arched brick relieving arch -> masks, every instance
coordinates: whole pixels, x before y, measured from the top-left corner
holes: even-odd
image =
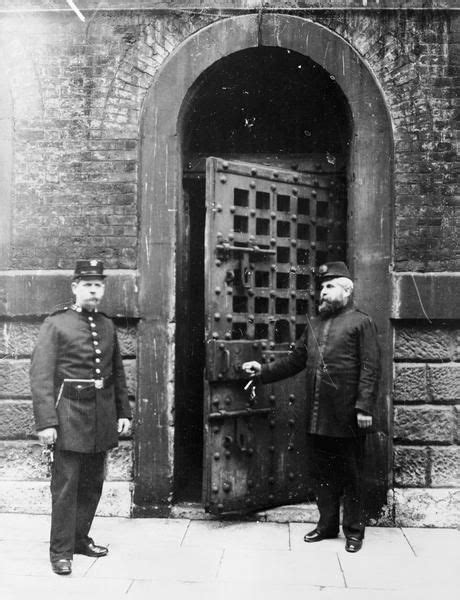
[[[334,77],[346,96],[351,110],[353,140],[349,169],[349,262],[355,277],[357,302],[377,319],[384,350],[390,348],[389,306],[390,302],[389,268],[391,257],[392,153],[391,124],[380,88],[364,62],[347,42],[321,25],[294,16],[273,14],[260,16],[251,14],[221,20],[197,32],[180,45],[162,66],[145,100],[141,128],[141,152],[140,191],[141,233],[139,262],[140,274],[139,304],[140,308],[138,408],[136,422],[134,514],[168,514],[173,488],[174,388],[174,350],[175,316],[175,278],[177,226],[176,217],[182,206],[180,128],[180,116],[194,82],[206,69],[223,57],[238,51],[263,45],[286,48],[307,56],[320,65]],[[387,350],[384,357],[384,370],[387,374],[383,391],[386,406],[382,413],[381,426],[388,427],[391,352]]]

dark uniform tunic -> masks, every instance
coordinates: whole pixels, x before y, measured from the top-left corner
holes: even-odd
[[[101,312],[76,311],[70,308],[49,316],[43,323],[32,359],[30,374],[34,413],[37,430],[53,427],[58,428],[57,449],[86,453],[102,452],[118,444],[117,419],[131,417],[124,371],[113,322]],[[103,380],[103,389],[96,389],[94,382]]]
[[[364,451],[365,430],[357,427],[357,409],[373,416],[377,395],[380,372],[380,354],[375,325],[368,315],[352,307],[346,307],[330,315],[316,317],[310,321],[291,354],[277,361],[262,366],[261,381],[266,383],[286,378],[306,369],[307,430],[310,453],[310,473],[317,482],[317,499],[320,516],[317,529],[331,536],[336,535],[339,527],[340,496],[344,494],[343,529],[346,536],[364,537],[365,517],[363,503],[362,474]]]
[[[34,413],[37,431],[52,427],[57,428],[57,436],[51,484],[52,508],[50,556],[53,561],[62,558],[71,559],[76,548],[89,540],[88,535],[101,494],[103,485],[106,451],[118,444],[118,418],[131,418],[126,382],[115,329],[111,319],[100,312],[87,312],[75,306],[55,313],[44,320],[32,358],[30,373]]]
[[[362,431],[357,427],[356,413],[357,409],[372,415],[377,396],[377,392],[380,369],[380,355],[375,326],[368,315],[351,307],[346,307],[330,316],[313,318],[298,340],[292,353],[281,359],[263,366],[261,376],[262,382],[266,383],[286,378],[306,369],[307,433],[335,437],[354,437]]]

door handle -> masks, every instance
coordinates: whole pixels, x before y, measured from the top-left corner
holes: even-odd
[[[229,418],[248,417],[265,416],[272,412],[273,409],[269,408],[264,408],[252,409],[244,409],[232,411],[226,411],[224,410],[208,414],[208,420],[213,420]]]

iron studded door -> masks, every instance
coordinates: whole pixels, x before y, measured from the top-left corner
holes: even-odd
[[[343,227],[336,227],[332,211],[336,203],[330,201],[337,181],[327,173],[308,174],[253,164],[208,157],[206,169],[207,184],[206,197],[207,214],[205,251],[206,273],[206,369],[204,422],[205,444],[204,503],[207,510],[217,514],[247,511],[305,500],[309,486],[306,478],[305,415],[305,389],[303,373],[279,383],[259,386],[253,390],[243,375],[240,365],[247,360],[269,361],[286,352],[305,327],[307,315],[314,312],[315,288],[312,272],[315,265],[329,258],[344,259]]]

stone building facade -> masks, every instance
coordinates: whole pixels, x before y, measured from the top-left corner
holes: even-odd
[[[388,445],[388,496],[378,521],[413,526],[458,526],[460,522],[459,426],[460,380],[460,261],[458,243],[458,172],[460,16],[452,0],[421,2],[330,0],[326,2],[237,0],[212,2],[79,0],[84,21],[61,0],[15,1],[0,1],[0,269],[0,511],[47,512],[49,485],[34,432],[28,377],[29,360],[41,321],[53,308],[69,300],[69,279],[76,257],[101,257],[110,273],[105,308],[116,320],[136,415],[133,436],[110,455],[101,514],[124,515],[180,514],[185,501],[200,503],[196,490],[187,494],[180,483],[188,452],[202,455],[200,441],[188,439],[186,422],[192,410],[182,391],[189,375],[179,366],[187,357],[183,326],[194,302],[189,256],[194,245],[205,246],[202,237],[194,237],[183,174],[204,154],[227,154],[237,159],[274,151],[254,136],[248,111],[242,118],[249,140],[241,151],[233,146],[218,111],[233,110],[238,95],[220,100],[226,64],[233,82],[257,71],[259,59],[279,70],[273,75],[281,81],[293,55],[299,57],[299,70],[320,67],[327,77],[310,80],[326,90],[328,77],[344,96],[350,125],[347,180],[348,261],[357,280],[357,299],[378,322],[384,346],[384,411],[381,417]],[[279,147],[292,144],[297,154],[326,153],[313,123],[300,142],[293,133],[286,143],[280,130],[274,134]],[[310,108],[320,122],[319,102]],[[191,418],[195,425],[203,415],[199,410]],[[191,468],[199,471],[202,466],[198,457]]]

